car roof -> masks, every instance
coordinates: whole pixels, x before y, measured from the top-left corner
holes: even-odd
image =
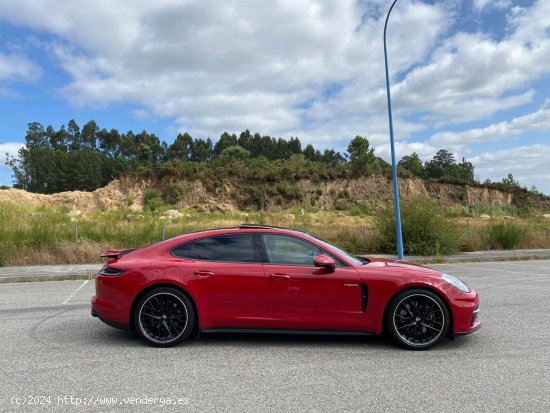
[[[289,234],[306,234],[305,232],[290,228],[264,225],[248,224],[242,224],[236,227],[215,228],[202,230],[187,233],[176,236],[166,241],[176,241],[174,240],[201,238],[201,236],[218,235],[241,232],[241,230],[245,230],[245,232],[263,232],[267,231],[272,232],[277,232]]]
[[[271,229],[288,231],[299,232],[303,232],[291,228],[274,226],[261,225],[253,224],[242,224],[237,228],[242,229]]]

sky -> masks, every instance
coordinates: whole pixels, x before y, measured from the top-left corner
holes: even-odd
[[[93,118],[101,128],[152,132],[170,144],[178,133],[186,131],[196,138],[217,138],[225,131],[238,134],[244,130],[288,139],[297,135],[304,146],[309,143],[319,149],[333,148],[343,152],[355,135],[366,136],[378,155],[389,161],[390,155],[382,34],[390,0],[273,0],[269,2],[249,0],[155,0],[17,0],[0,0],[0,153],[15,156],[23,144],[28,122],[37,122],[57,128],[73,119],[81,126]],[[442,147],[474,163],[476,179],[499,181],[510,172],[522,184],[550,195],[550,0],[454,0],[432,1],[398,0],[389,20],[387,41],[397,159],[415,152],[426,162]],[[11,169],[0,165],[0,184],[12,185]]]

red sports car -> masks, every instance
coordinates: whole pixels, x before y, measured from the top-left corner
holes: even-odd
[[[134,329],[151,345],[170,346],[180,343],[198,332],[246,332],[372,334],[386,334],[398,344],[408,349],[428,349],[445,338],[475,332],[479,327],[479,295],[457,278],[432,269],[400,261],[376,258],[358,258],[306,233],[288,229],[264,226],[242,225],[236,228],[210,230],[182,235],[141,249],[109,251],[101,255],[111,259],[96,276],[96,295],[91,299],[92,314],[111,326]]]

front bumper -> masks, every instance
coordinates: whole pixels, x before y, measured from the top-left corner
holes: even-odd
[[[451,304],[453,315],[453,331],[454,335],[464,335],[472,333],[479,329],[481,327],[481,323],[478,317],[479,313],[479,296],[473,289],[470,293],[461,295],[452,300],[451,299]]]

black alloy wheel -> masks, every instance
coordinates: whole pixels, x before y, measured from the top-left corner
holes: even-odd
[[[175,345],[187,339],[193,330],[195,322],[195,315],[193,307],[188,298],[181,292],[173,288],[165,287],[161,287],[152,290],[148,292],[141,298],[136,306],[134,316],[134,323],[139,334],[150,344],[161,347],[167,347]]]
[[[443,339],[447,334],[450,324],[450,319],[449,312],[445,304],[440,297],[428,290],[420,289],[411,289],[403,292],[399,294],[392,300],[386,313],[385,326],[386,330],[394,341],[403,347],[410,349],[421,350],[431,348]]]

